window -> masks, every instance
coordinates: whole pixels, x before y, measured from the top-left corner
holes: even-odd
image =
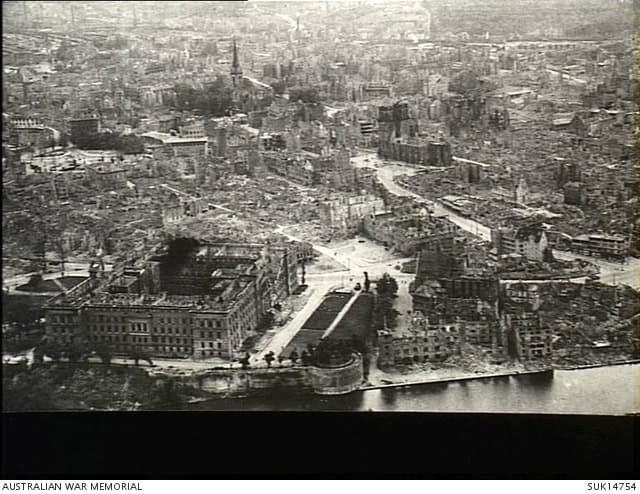
[[[211,342],[209,342],[209,348],[213,348],[213,343]]]

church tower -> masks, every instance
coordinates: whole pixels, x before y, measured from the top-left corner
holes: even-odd
[[[236,40],[234,36],[233,43],[233,57],[231,69],[231,77],[234,88],[238,88],[242,79],[242,70],[240,67],[238,56]]]

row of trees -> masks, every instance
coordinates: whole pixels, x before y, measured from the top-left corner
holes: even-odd
[[[103,343],[88,343],[77,341],[63,345],[54,341],[45,341],[34,350],[34,360],[41,363],[45,355],[55,362],[66,360],[73,363],[83,362],[87,362],[90,357],[97,356],[105,364],[110,364],[114,356],[113,348],[109,344]],[[149,363],[149,365],[154,365],[149,355],[141,350],[134,349],[124,354],[128,358],[133,359],[136,366],[142,361]]]
[[[266,353],[263,358],[269,368],[273,365],[276,359],[281,367],[283,362],[288,359],[294,365],[298,364],[305,366],[310,365],[315,362],[319,351],[323,352],[325,350],[321,350],[323,343],[317,346],[317,347],[309,343],[300,353],[294,348],[287,357],[283,354],[277,357],[273,351]],[[250,354],[246,353],[244,357],[239,360],[244,370],[250,367]]]

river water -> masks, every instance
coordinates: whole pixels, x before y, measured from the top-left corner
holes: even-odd
[[[566,371],[555,371],[553,377],[537,376],[517,376],[444,384],[430,384],[388,389],[360,391],[345,396],[325,397],[320,396],[272,395],[260,397],[225,399],[215,399],[184,405],[182,409],[195,410],[229,410],[350,411],[459,412],[492,412],[617,415],[640,411],[640,364],[635,364]]]

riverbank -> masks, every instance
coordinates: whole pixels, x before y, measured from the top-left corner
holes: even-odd
[[[444,384],[474,380],[498,378],[527,375],[552,375],[554,370],[553,368],[549,367],[550,368],[536,370],[514,371],[509,371],[500,373],[480,374],[473,374],[456,377],[406,382],[366,386],[361,386],[360,391],[363,391],[379,389],[402,388],[412,386],[432,384]]]
[[[195,373],[189,377],[170,374],[159,376],[157,368],[150,376],[147,368],[98,364],[60,364],[39,364],[31,368],[10,366],[12,372],[3,372],[4,411],[86,410],[139,410],[170,409],[200,402],[246,399],[269,402],[271,395],[275,393],[293,400],[305,396],[312,401],[319,398],[295,369],[268,369],[245,372],[230,369]],[[454,383],[493,382],[515,382],[512,378],[553,376],[555,371],[561,372],[613,368],[640,364],[640,359],[627,359],[594,364],[540,368],[526,368],[520,364],[491,372],[462,372],[458,369],[435,369],[401,375],[399,382],[386,382],[382,379],[367,383],[354,390],[349,396],[362,392],[427,387],[434,384],[434,389]]]
[[[208,411],[319,411],[345,412],[350,411],[456,413],[502,413],[594,415],[626,415],[640,412],[640,395],[636,391],[634,385],[640,377],[640,364],[618,365],[570,371],[555,370],[553,376],[537,375],[518,375],[511,377],[490,377],[450,383],[390,387],[385,389],[364,389],[345,395],[327,397],[311,394],[273,393],[263,396],[249,396],[241,398],[214,398],[182,405],[172,409]]]
[[[629,359],[627,360],[618,360],[609,362],[589,364],[580,365],[564,366],[554,366],[555,369],[560,370],[566,370],[566,371],[587,369],[596,368],[607,367],[611,367],[623,365],[632,365],[640,363],[640,359]]]
[[[366,385],[362,386],[360,390],[380,389],[418,385],[444,383],[514,376],[543,374],[552,372],[555,370],[566,371],[639,364],[640,359],[621,359],[611,361],[587,364],[565,365],[552,365],[534,368],[529,368],[520,363],[513,363],[509,365],[492,365],[491,370],[477,371],[472,371],[454,368],[422,369],[416,372],[395,373],[378,369],[373,369]]]

